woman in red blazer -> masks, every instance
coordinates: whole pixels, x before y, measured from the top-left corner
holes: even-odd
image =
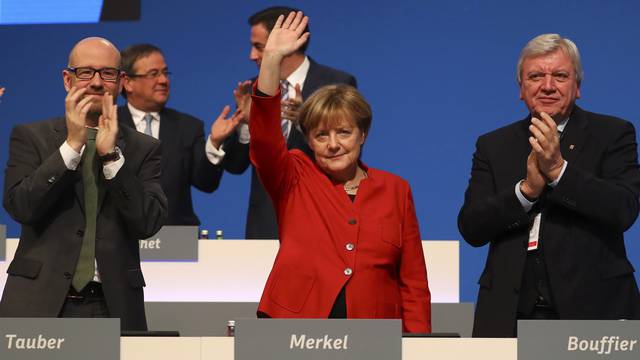
[[[431,332],[430,295],[420,235],[410,188],[406,181],[390,173],[368,167],[358,159],[371,123],[371,109],[355,88],[345,85],[332,85],[320,89],[304,103],[298,122],[315,156],[315,161],[299,150],[288,151],[281,130],[280,85],[280,65],[283,58],[297,50],[308,38],[308,33],[303,33],[308,20],[300,12],[278,20],[265,47],[258,80],[254,88],[250,125],[250,156],[266,189],[274,202],[279,223],[280,247],[258,308],[258,316],[280,318],[402,318],[404,332]]]

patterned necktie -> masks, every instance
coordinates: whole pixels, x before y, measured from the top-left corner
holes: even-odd
[[[153,120],[153,116],[150,114],[145,114],[145,115],[142,120],[146,122],[146,126],[144,130],[144,133],[150,136],[153,136],[152,132],[152,128],[151,125]]]
[[[87,128],[87,142],[82,157],[82,162],[81,167],[84,190],[85,222],[86,221],[84,234],[75,273],[72,282],[73,287],[80,292],[93,278],[95,271],[95,245],[97,216],[98,194],[97,176],[98,170],[98,164],[95,160],[95,156],[96,150],[95,141],[97,129]]]
[[[289,82],[286,80],[282,80],[280,81],[281,93],[281,102],[283,102],[289,99]],[[283,117],[282,116],[281,123],[281,130],[283,135],[285,139],[287,139],[290,120]]]

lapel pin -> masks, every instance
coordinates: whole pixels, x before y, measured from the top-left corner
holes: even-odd
[[[570,144],[569,149],[572,150],[576,147],[575,146],[574,144]]]

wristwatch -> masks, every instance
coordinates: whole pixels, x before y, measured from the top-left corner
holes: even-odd
[[[119,160],[121,155],[120,154],[120,149],[116,146],[113,151],[109,153],[102,156],[99,156],[99,161],[103,164],[110,162]]]

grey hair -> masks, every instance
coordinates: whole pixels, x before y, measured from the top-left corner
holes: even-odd
[[[521,51],[517,66],[517,80],[520,85],[522,81],[522,64],[526,58],[534,57],[550,53],[560,49],[568,55],[572,62],[576,76],[577,83],[580,84],[584,76],[581,61],[580,54],[577,47],[574,42],[567,38],[563,38],[558,34],[542,34],[529,41]]]

